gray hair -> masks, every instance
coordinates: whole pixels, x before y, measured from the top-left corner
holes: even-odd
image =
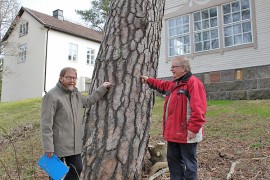
[[[186,71],[191,71],[190,63],[188,58],[186,57],[181,56],[177,56],[172,59],[175,61],[177,61],[179,66],[184,66]]]
[[[77,77],[77,70],[74,68],[70,67],[66,67],[62,69],[59,76],[62,77],[64,77],[67,71],[74,71],[76,74]]]

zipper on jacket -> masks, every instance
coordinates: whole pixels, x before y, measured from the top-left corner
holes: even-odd
[[[178,81],[177,81],[172,90],[170,94],[166,105],[166,109],[164,110],[166,110],[165,115],[165,120],[164,125],[166,125],[168,117],[168,110],[169,104],[171,97],[173,91],[174,91],[178,84]]]
[[[184,130],[184,124],[182,122],[181,126],[183,132]]]

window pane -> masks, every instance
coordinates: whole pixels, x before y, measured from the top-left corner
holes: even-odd
[[[183,24],[182,17],[178,17],[176,20],[176,25],[179,26]]]
[[[232,12],[240,11],[240,6],[239,1],[235,1],[237,2],[232,3]]]
[[[211,10],[210,8],[210,17],[217,17],[217,9],[216,8],[212,8]]]
[[[241,9],[243,10],[244,9],[248,9],[250,7],[249,2],[249,0],[241,0]]]
[[[205,31],[207,32],[203,32],[203,41],[208,40],[210,39],[210,35],[209,31]]]
[[[178,46],[176,47],[178,47],[182,45],[183,43],[182,42],[182,38],[178,38],[176,39],[175,39],[174,43],[174,47]]]
[[[234,36],[234,43],[235,45],[242,44],[242,35],[238,35]]]
[[[189,25],[185,25],[183,28],[183,32],[186,33],[190,32],[189,31]]]
[[[209,17],[209,15],[208,10],[204,10],[203,12],[202,10],[202,19],[208,19]]]
[[[229,15],[224,15],[224,24],[227,24],[232,22],[231,18],[231,14],[227,14]]]
[[[210,20],[211,27],[216,27],[217,25],[217,18],[214,18]]]
[[[227,5],[223,5],[223,14],[226,14],[231,12],[230,4],[225,4]]]
[[[233,17],[232,15],[233,19],[233,22],[240,21],[240,12],[238,13],[233,13]]]
[[[185,16],[183,16],[183,23],[185,24],[189,24],[189,16],[187,15]]]
[[[170,39],[169,42],[169,47],[173,47],[174,45],[174,39]]]
[[[201,40],[201,33],[196,33],[195,32],[194,37],[195,42],[200,42]]]
[[[170,20],[168,20],[169,27],[174,27],[174,20],[172,19]]]
[[[214,39],[213,41],[212,39],[212,49],[220,48],[219,47],[219,43],[218,39]]]
[[[233,44],[233,40],[232,36],[228,37],[225,37],[225,47],[232,46]]]
[[[184,46],[184,52],[187,53],[185,54],[190,53],[190,44]]]
[[[201,30],[201,22],[195,22],[194,26],[194,30],[197,31],[197,30]]]
[[[193,14],[194,18],[194,21],[200,21],[201,19],[200,12],[195,13]]]
[[[169,32],[169,36],[174,36],[175,34],[175,29],[170,29]]]
[[[241,26],[241,24],[238,24],[233,26],[233,30],[234,34],[237,34],[242,33]]]
[[[183,26],[179,27],[176,29],[177,33],[176,31],[177,34],[175,35],[179,35],[183,33],[182,28],[182,27]]]
[[[190,39],[188,34],[187,36],[185,36],[183,37],[184,41],[184,44],[189,44],[190,43]]]
[[[250,19],[251,18],[250,15],[250,10],[244,10],[246,11],[242,11],[242,20]]]
[[[169,54],[170,56],[174,56],[175,55],[174,48],[169,48]]]
[[[195,52],[202,51],[202,44],[200,43],[196,43],[195,46]]]
[[[209,28],[209,20],[204,20],[202,23],[202,29],[206,29]]]
[[[242,24],[243,28],[243,32],[250,32],[251,30],[251,22],[247,22]]]
[[[209,50],[210,48],[210,41],[206,41],[205,43],[204,41],[204,50]]]
[[[252,36],[251,32],[249,33],[243,34],[243,41],[244,43],[248,43],[252,42]]]
[[[175,47],[174,51],[175,53],[175,55],[179,55],[183,54],[183,47],[181,46],[177,46],[179,47]]]
[[[215,30],[211,30],[211,38],[214,39],[218,38],[218,30],[216,28]]]
[[[182,45],[183,39],[182,41],[183,38],[182,37],[178,37],[175,41],[175,42],[174,46],[179,45],[180,45],[180,42]]]
[[[229,36],[232,35],[232,28],[230,25],[229,27],[225,27],[224,30],[224,34],[225,36]]]

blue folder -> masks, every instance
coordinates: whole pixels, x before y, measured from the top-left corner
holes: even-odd
[[[45,171],[53,180],[61,180],[64,176],[69,170],[69,168],[55,155],[54,154],[52,158],[48,158],[45,154],[39,159],[38,163],[39,167]]]

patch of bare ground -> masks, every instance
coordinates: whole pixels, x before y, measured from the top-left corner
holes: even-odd
[[[198,178],[201,180],[222,180],[226,179],[243,180],[265,180],[270,179],[270,146],[262,148],[250,148],[250,142],[245,141],[245,142],[236,140],[228,139],[212,139],[208,138],[199,143],[197,152],[198,160]],[[169,179],[169,173],[165,173],[156,179]],[[152,139],[151,143],[156,143],[162,139]],[[145,179],[149,178],[146,174]]]

